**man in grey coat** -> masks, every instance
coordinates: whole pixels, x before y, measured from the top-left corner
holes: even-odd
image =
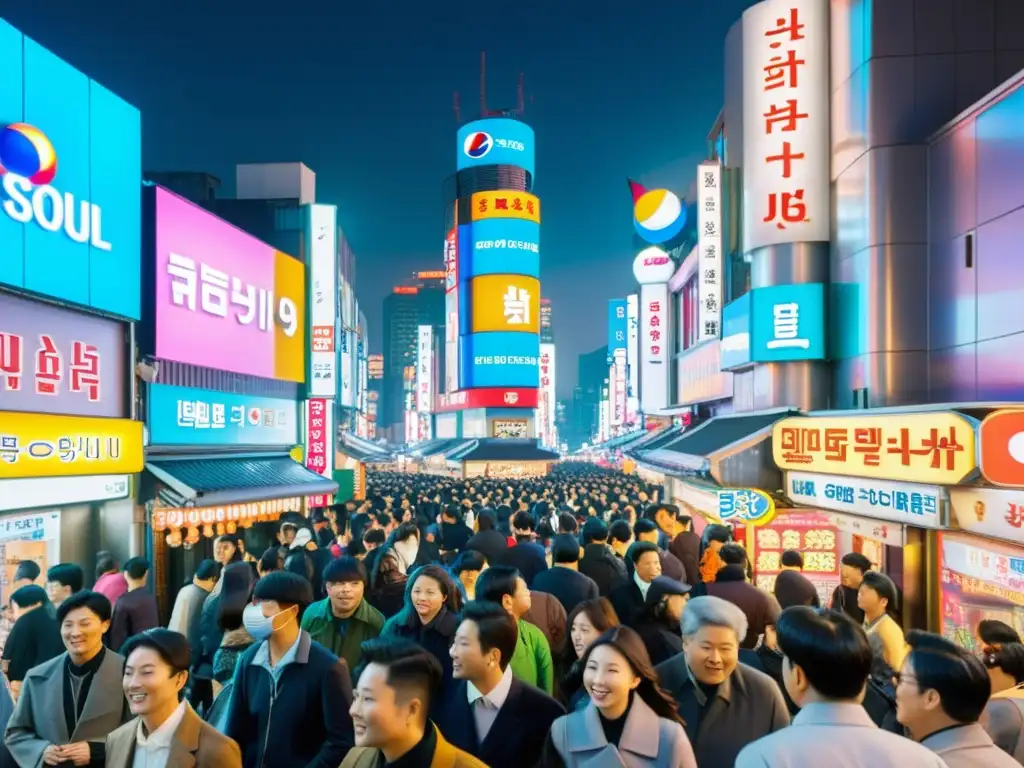
[[[683,652],[655,667],[662,686],[676,701],[700,768],[733,768],[737,755],[748,744],[789,724],[789,712],[778,685],[771,677],[738,662],[739,648],[748,630],[747,616],[737,605],[717,597],[703,596],[690,599],[683,612],[681,623]]]
[[[1021,768],[1017,760],[998,747],[980,724],[979,720],[991,694],[991,682],[986,668],[978,658],[941,636],[921,631],[910,631],[906,639],[911,650],[904,661],[896,690],[897,718],[921,744],[942,758],[950,768]]]
[[[873,660],[873,654],[864,630],[843,612],[795,605],[783,611],[776,626],[778,644],[784,655],[783,673],[786,690],[800,710],[789,727],[764,737],[745,747],[736,759],[735,768],[947,768],[943,760],[911,739],[880,729],[869,717],[862,703]]]
[[[124,658],[103,646],[103,637],[110,625],[111,607],[106,597],[92,591],[81,591],[65,599],[56,611],[67,652],[30,670],[26,676],[16,705],[7,725],[4,741],[18,765],[24,768],[72,763],[78,766],[102,767],[105,762],[105,742],[107,735],[130,718],[122,687]]]

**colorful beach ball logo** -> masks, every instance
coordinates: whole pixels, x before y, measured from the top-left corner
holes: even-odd
[[[36,186],[48,185],[54,179],[57,169],[57,158],[53,145],[43,132],[33,126],[23,123],[13,123],[0,129],[0,176],[9,173],[23,177]]]
[[[686,221],[685,210],[678,196],[666,189],[657,189],[643,192],[634,202],[634,223],[637,233],[647,242],[653,244],[662,244],[670,241],[680,233]]]
[[[489,133],[478,131],[472,133],[467,136],[464,142],[464,153],[469,157],[473,159],[480,159],[487,155],[493,146],[493,140]]]

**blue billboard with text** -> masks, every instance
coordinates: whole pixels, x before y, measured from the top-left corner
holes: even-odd
[[[820,283],[765,286],[752,291],[750,318],[750,347],[752,359],[756,362],[781,362],[826,359],[826,328],[825,285]]]
[[[627,346],[627,338],[628,324],[626,299],[610,299],[608,303],[608,356],[613,358],[617,350],[625,350]]]
[[[516,274],[539,278],[539,225],[535,222],[521,219],[493,218],[459,226],[460,278],[465,279],[481,275],[498,274]]]
[[[491,118],[471,122],[461,127],[457,134],[457,170],[479,166],[496,165],[513,165],[524,169],[532,175],[534,171],[535,159],[535,137],[533,129],[524,123],[510,118]]]
[[[273,446],[296,445],[299,440],[299,404],[293,400],[253,396],[160,384],[150,384],[148,390],[148,427],[150,431],[150,443],[155,445],[210,446],[227,446],[250,445]]]
[[[0,284],[133,320],[141,318],[141,112],[0,19],[0,51],[4,51],[4,74],[0,85]]]
[[[538,335],[510,332],[489,332],[464,336],[459,339],[460,369],[460,389],[487,387],[516,387],[535,388],[539,386],[539,366],[540,344]]]

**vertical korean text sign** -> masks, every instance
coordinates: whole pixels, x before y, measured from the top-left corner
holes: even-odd
[[[628,334],[627,299],[609,299],[608,304],[608,358],[613,358],[617,350],[626,350],[628,342],[627,338]]]
[[[306,409],[307,421],[305,453],[305,463],[308,470],[327,478],[332,478],[334,463],[334,439],[332,419],[332,404],[330,400],[322,398],[308,399]],[[307,507],[322,507],[332,503],[330,496],[321,494],[307,497]]]
[[[718,338],[721,324],[722,290],[724,266],[722,228],[722,179],[721,168],[718,163],[702,163],[698,169],[698,212],[698,342]]]
[[[309,318],[310,336],[309,369],[307,373],[307,392],[312,397],[333,399],[337,397],[338,381],[337,353],[335,348],[336,330],[338,325],[337,244],[337,209],[334,205],[312,204],[306,208],[309,282]],[[343,370],[341,376],[349,373]]]
[[[4,85],[0,90],[0,234],[0,283],[133,320],[140,320],[141,168],[141,117],[138,110],[0,19],[0,48],[3,52]]]
[[[305,379],[306,339],[305,265],[166,190],[155,188],[155,355],[160,358],[259,377],[304,383]]]
[[[420,414],[430,414],[434,409],[434,384],[433,377],[434,365],[433,342],[433,327],[429,325],[419,325],[418,330],[417,365],[416,384],[417,388],[416,409]]]
[[[743,12],[743,143],[745,160],[743,170],[743,244],[746,251],[773,244],[828,241],[830,236],[830,191],[829,40],[829,0],[765,0]]]

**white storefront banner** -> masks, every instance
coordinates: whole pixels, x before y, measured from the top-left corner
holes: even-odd
[[[742,20],[743,60],[743,245],[747,252],[764,246],[784,243],[829,241],[830,230],[829,0],[764,0],[745,11]]]
[[[128,496],[130,488],[128,475],[103,475],[94,476],[30,478],[5,480],[0,483],[0,512],[59,506],[121,499]]]
[[[615,351],[609,379],[609,397],[611,405],[611,426],[616,427],[625,425],[627,417],[627,397],[626,350],[620,348]]]
[[[337,396],[337,355],[335,347],[335,336],[338,324],[337,249],[337,209],[334,205],[312,204],[309,208],[309,316],[311,353],[308,391],[309,397],[324,397],[332,399]]]
[[[433,328],[429,325],[419,325],[418,331],[416,390],[416,411],[422,414],[427,414],[433,412],[434,394],[433,369]]]
[[[959,528],[968,532],[1024,545],[1024,489],[966,488],[951,488],[949,492],[952,513]]]
[[[627,423],[633,424],[637,422],[639,407],[639,298],[638,294],[632,294],[627,297],[627,382],[628,386],[627,395]]]
[[[645,415],[656,415],[668,406],[669,388],[669,320],[670,314],[668,310],[669,292],[667,284],[650,284],[640,286],[640,408]]]
[[[936,529],[942,527],[940,514],[944,495],[943,488],[936,486],[792,471],[786,473],[786,493],[795,503],[913,526]]]
[[[721,327],[722,292],[724,268],[722,225],[721,166],[717,163],[702,163],[698,169],[697,205],[698,251],[698,342],[718,338]]]

